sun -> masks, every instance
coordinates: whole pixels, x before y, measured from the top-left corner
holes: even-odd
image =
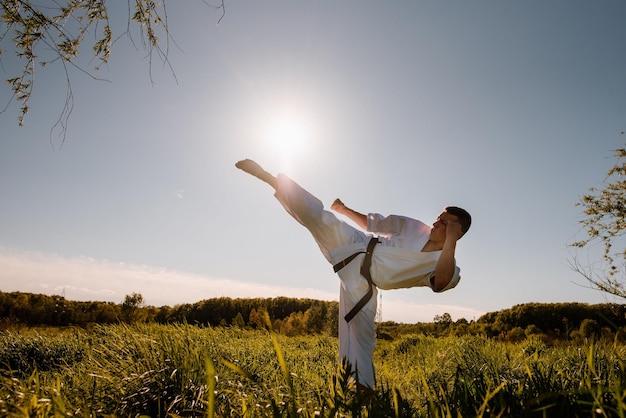
[[[310,140],[310,134],[311,130],[303,114],[296,111],[288,109],[279,111],[269,117],[267,121],[266,136],[267,142],[272,151],[284,159],[290,159],[303,153]]]

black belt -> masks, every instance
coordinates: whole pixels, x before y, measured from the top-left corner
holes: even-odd
[[[365,257],[361,266],[360,273],[367,281],[369,286],[368,291],[350,311],[346,314],[344,318],[349,323],[353,318],[371,298],[373,294],[373,283],[370,270],[371,260],[375,246],[380,242],[377,237],[372,237],[369,242],[365,252],[361,251],[353,254],[342,261],[334,265],[333,268],[336,273],[352,261],[357,255],[365,253]]]

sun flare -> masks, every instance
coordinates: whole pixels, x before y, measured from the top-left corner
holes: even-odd
[[[309,141],[310,129],[303,116],[294,111],[282,111],[269,118],[267,122],[267,141],[272,151],[284,158],[288,159],[302,153],[306,147]]]

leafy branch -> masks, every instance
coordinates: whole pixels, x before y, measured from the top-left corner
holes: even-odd
[[[128,38],[133,45],[138,48],[132,35],[134,27],[138,30],[141,48],[146,51],[152,81],[152,60],[155,55],[170,69],[175,79],[176,77],[169,59],[169,50],[172,37],[168,26],[167,11],[165,1],[159,2],[152,0],[127,0],[128,10],[126,31],[114,38],[109,17],[109,7],[104,0],[52,0],[42,5],[32,0],[0,0],[0,67],[8,47],[12,49],[21,69],[14,75],[7,78],[12,94],[0,112],[4,114],[15,101],[20,103],[18,123],[22,127],[29,110],[29,103],[33,95],[37,70],[54,63],[60,63],[63,67],[66,78],[66,94],[64,106],[57,121],[51,130],[51,136],[54,128],[60,128],[61,145],[66,137],[68,121],[74,105],[74,99],[70,79],[70,69],[75,69],[96,80],[102,80],[93,75],[92,71],[98,71],[101,65],[107,63],[111,55],[112,45],[121,38]],[[85,43],[87,36],[92,34],[94,38],[91,48],[93,56],[99,63],[91,70],[87,70],[76,62]],[[223,0],[220,5],[212,6],[203,1],[207,6],[222,10],[222,18],[225,12]]]
[[[621,274],[626,274],[624,267],[626,260],[626,246],[623,239],[626,235],[626,148],[613,149],[616,160],[615,165],[609,169],[604,179],[602,188],[592,187],[589,194],[583,195],[577,206],[582,206],[585,218],[580,221],[586,232],[588,238],[572,243],[573,247],[581,248],[589,246],[593,242],[599,241],[603,247],[603,258],[608,268],[608,273],[599,276],[588,269],[583,269],[576,260],[573,264],[574,269],[580,273],[593,285],[600,290],[612,294],[626,298],[626,277],[620,277]]]

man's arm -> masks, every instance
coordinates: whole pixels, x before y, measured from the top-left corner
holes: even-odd
[[[436,265],[434,275],[432,282],[434,291],[441,291],[449,284],[455,272],[455,254],[456,244],[458,240],[462,235],[462,229],[460,223],[456,222],[448,221],[446,228],[446,239],[443,246],[442,251]]]
[[[331,209],[347,217],[355,223],[364,230],[367,230],[367,216],[361,213],[357,212],[350,208],[345,205],[340,199],[336,199],[331,205]]]

